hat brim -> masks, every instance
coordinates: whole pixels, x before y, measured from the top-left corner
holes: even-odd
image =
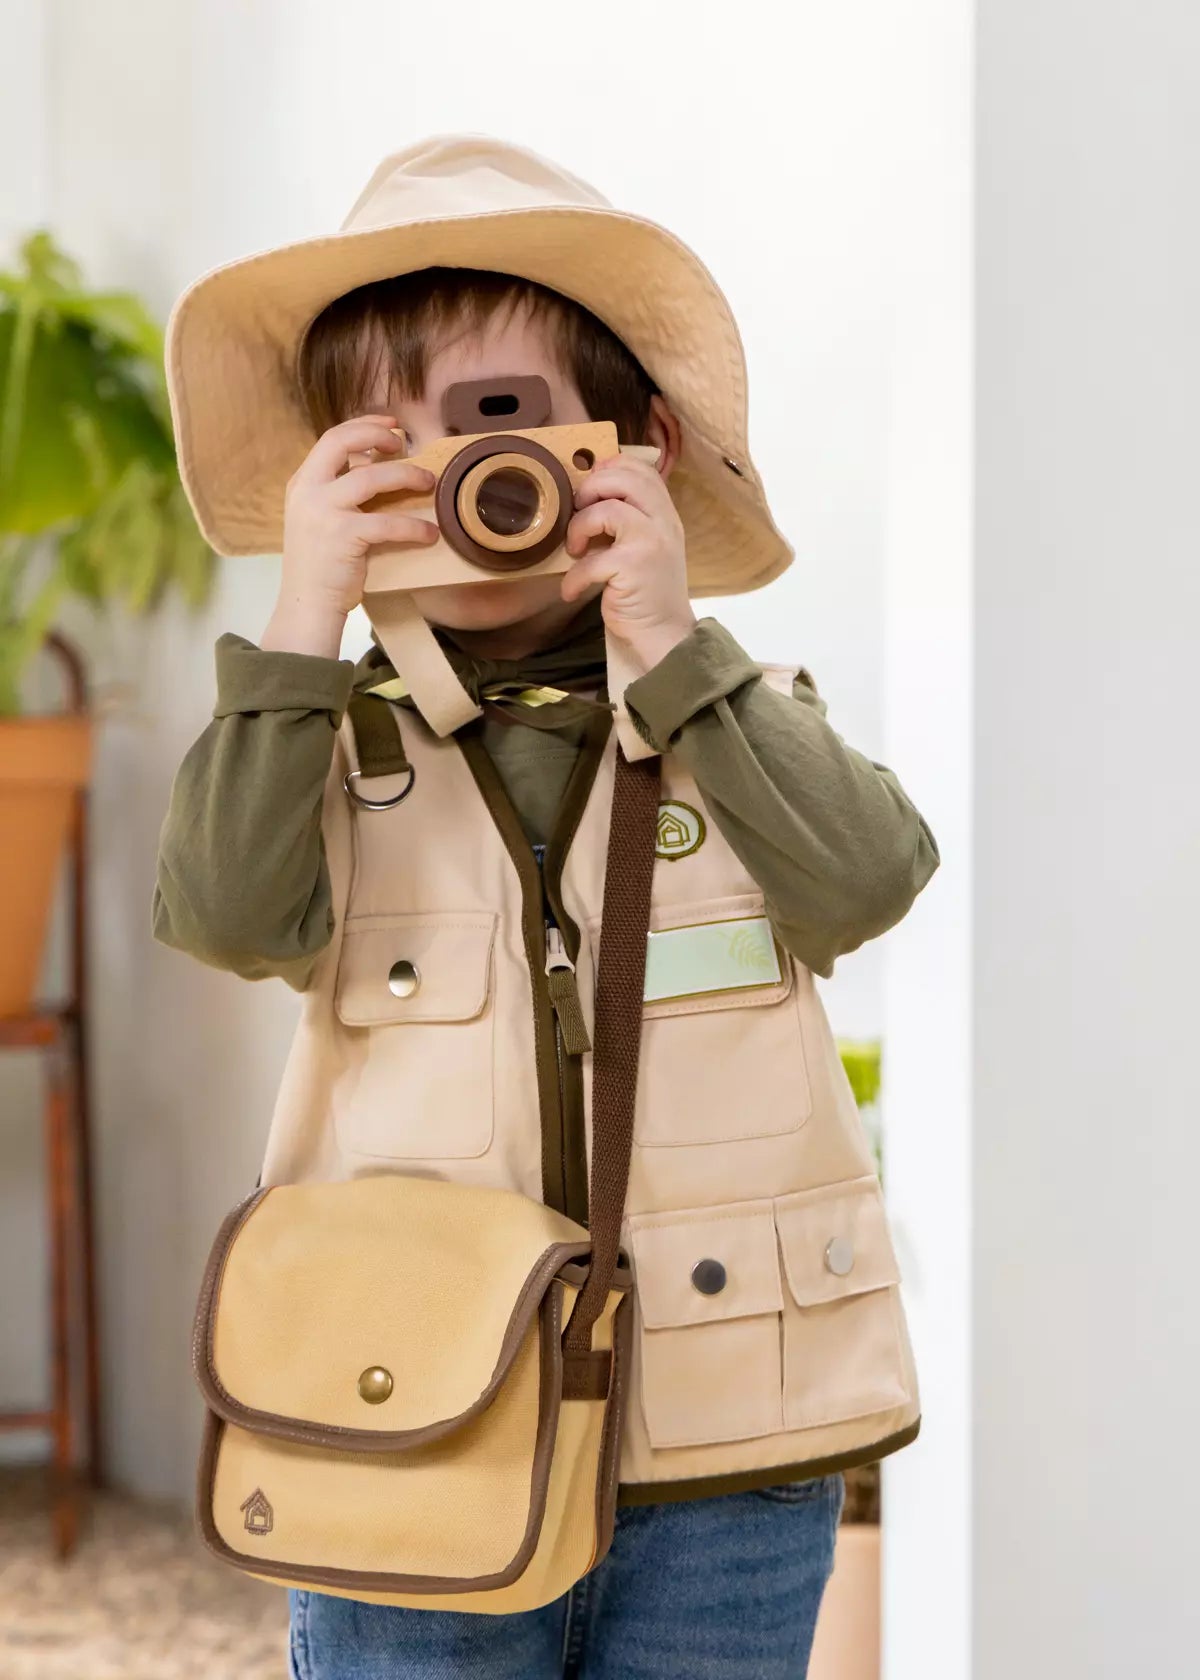
[[[681,453],[668,485],[686,533],[690,590],[695,595],[732,594],[757,588],[782,573],[794,556],[775,525],[748,451],[746,368],[741,338],[722,291],[694,253],[667,230],[646,219],[609,209],[548,205],[438,217],[340,232],[283,246],[220,266],[194,281],[176,301],[166,328],[166,371],[182,479],[203,534],[216,551],[229,556],[280,552],[285,486],[314,443],[314,433],[300,402],[295,373],[297,350],[310,322],[331,300],[367,282],[436,265],[487,268],[538,281],[586,306],[618,335],[660,388],[681,422]]]

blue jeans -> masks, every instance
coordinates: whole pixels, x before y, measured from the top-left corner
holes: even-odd
[[[834,1542],[844,1496],[841,1475],[834,1476],[692,1501],[617,1508],[614,1540],[608,1556],[568,1594],[539,1610],[501,1616],[380,1606],[306,1591],[291,1591],[291,1680],[804,1680],[818,1609],[833,1562]]]

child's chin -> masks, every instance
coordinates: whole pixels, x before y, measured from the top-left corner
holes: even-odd
[[[561,600],[561,578],[555,574],[538,578],[476,585],[452,585],[431,587],[425,591],[422,606],[426,617],[432,622],[450,629],[463,630],[497,628],[521,621],[542,610],[553,601]]]

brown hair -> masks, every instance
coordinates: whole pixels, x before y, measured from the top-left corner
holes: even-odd
[[[400,396],[419,399],[424,392],[430,348],[442,333],[455,328],[478,333],[498,311],[507,310],[510,319],[520,307],[545,326],[557,364],[574,382],[590,418],[613,420],[621,443],[643,443],[655,384],[621,340],[586,307],[539,283],[505,273],[471,268],[431,267],[365,284],[335,299],[312,322],[301,345],[297,369],[301,397],[317,433],[363,410],[384,356],[389,362],[394,385]]]

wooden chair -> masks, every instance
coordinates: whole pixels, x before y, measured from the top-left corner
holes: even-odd
[[[46,1206],[51,1281],[49,1305],[51,1364],[50,1403],[43,1408],[0,1413],[0,1431],[44,1431],[50,1433],[54,1537],[58,1556],[68,1557],[77,1540],[82,1492],[100,1480],[99,1375],[87,1062],[87,830],[86,791],[77,795],[66,857],[70,896],[70,949],[68,994],[62,1001],[32,1007],[27,1014],[0,1018],[0,1049],[38,1050],[43,1062]],[[88,705],[82,661],[66,641],[53,634],[46,644],[64,670],[69,710],[82,714]]]

